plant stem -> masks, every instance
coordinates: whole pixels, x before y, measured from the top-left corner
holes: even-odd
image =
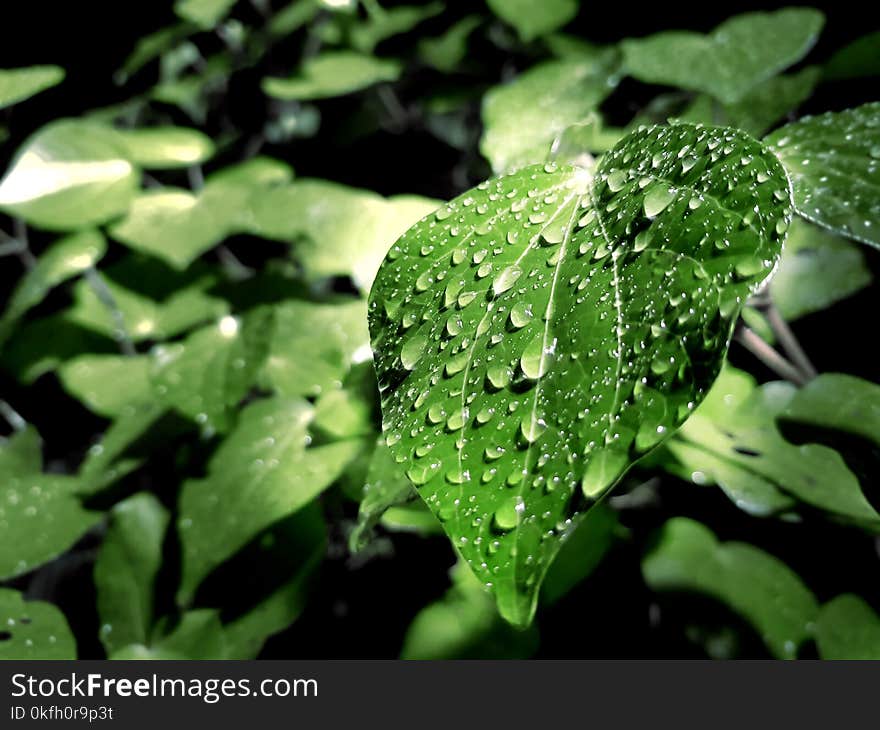
[[[735,332],[734,339],[741,344],[758,359],[769,368],[782,377],[798,385],[804,385],[808,379],[803,373],[768,344],[756,333],[746,326],[739,326]]]
[[[121,352],[127,356],[135,356],[137,353],[126,327],[123,314],[109,288],[101,275],[92,265],[85,272],[84,277],[99,300],[107,309],[114,323],[117,335],[117,339]]]
[[[803,349],[788,325],[782,317],[774,304],[770,300],[763,310],[774,333],[786,354],[805,376],[807,381],[811,380],[817,376],[818,372]]]
[[[8,403],[4,400],[0,399],[0,413],[13,429],[17,431],[20,431],[26,428],[27,424],[24,418]]]

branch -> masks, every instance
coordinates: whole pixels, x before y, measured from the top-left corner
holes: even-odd
[[[742,345],[765,365],[779,375],[787,380],[800,386],[804,385],[807,381],[806,376],[797,368],[782,356],[751,329],[746,326],[739,326],[735,332],[734,339]]]

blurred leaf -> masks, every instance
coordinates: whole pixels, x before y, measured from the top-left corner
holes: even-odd
[[[353,27],[350,32],[350,38],[353,47],[362,53],[369,54],[373,52],[376,45],[390,37],[408,32],[425,20],[442,12],[444,8],[444,2],[430,2],[425,5],[419,6],[396,6],[385,10],[374,3],[368,5],[368,20]]]
[[[338,304],[319,304],[310,302],[288,301],[275,307],[275,330],[263,374],[264,381],[282,396],[314,396],[339,388],[353,364],[370,359],[369,338],[366,323],[366,303],[360,299]]]
[[[792,223],[783,252],[779,267],[770,284],[771,296],[783,318],[793,320],[808,314],[821,311],[871,284],[873,278],[859,247],[840,237],[796,218]]]
[[[52,605],[41,601],[26,601],[23,594],[13,589],[0,587],[0,615],[5,619],[0,630],[0,660],[47,660],[76,659],[76,642],[64,616],[59,609]]]
[[[58,377],[66,391],[95,413],[111,418],[121,415],[127,406],[147,400],[152,395],[150,379],[150,359],[146,356],[95,355],[85,354],[73,358],[63,363],[58,370]]]
[[[449,73],[455,70],[464,59],[467,53],[467,43],[470,36],[477,27],[483,22],[481,17],[477,15],[468,15],[455,23],[441,35],[431,38],[426,38],[420,41],[418,47],[419,56],[429,65],[441,71]]]
[[[268,24],[268,29],[273,35],[282,36],[287,36],[293,33],[303,26],[312,21],[321,9],[318,0],[293,0],[272,16]]]
[[[601,160],[595,176],[578,168],[535,165],[477,186],[414,226],[390,250],[371,292],[369,307],[371,339],[382,400],[383,426],[389,446],[458,549],[484,583],[492,582],[502,615],[519,626],[530,623],[542,577],[560,547],[559,530],[582,512],[571,495],[583,492],[587,510],[639,458],[659,444],[685,420],[715,379],[743,300],[772,272],[788,222],[787,179],[776,158],[744,133],[727,129],[677,125],[643,129],[625,138]],[[710,154],[718,147],[728,156]]]
[[[515,28],[523,41],[528,42],[556,30],[570,22],[578,14],[579,0],[544,0],[540,3],[536,3],[532,0],[487,0],[488,6],[497,16]]]
[[[207,136],[197,130],[168,126],[133,129],[117,129],[115,135],[121,140],[129,160],[147,169],[169,169],[200,164],[214,155],[214,144]]]
[[[0,109],[16,104],[62,82],[65,77],[65,70],[59,66],[47,65],[22,68],[10,69],[0,69]]]
[[[605,52],[604,48],[589,42],[578,36],[562,33],[555,33],[545,37],[543,41],[553,55],[558,58],[563,59],[573,58],[580,59],[594,58]]]
[[[537,631],[534,627],[521,631],[513,628],[501,619],[491,595],[464,564],[460,562],[451,570],[453,585],[443,598],[421,610],[408,627],[401,652],[401,659],[439,660],[444,659],[521,659],[530,657],[537,649],[539,641]]]
[[[119,84],[125,83],[132,76],[149,63],[167,51],[175,44],[189,34],[189,29],[186,23],[180,23],[140,37],[135,44],[134,48],[121,67],[114,75],[114,80]]]
[[[52,288],[80,274],[97,263],[106,253],[106,243],[102,235],[96,231],[84,231],[61,239],[51,245],[39,258],[33,268],[27,271],[19,280],[9,299],[6,310],[0,320],[0,344],[4,341],[15,324],[29,309],[40,303]]]
[[[825,604],[820,610],[816,627],[816,640],[821,658],[828,660],[873,660],[880,659],[880,618],[870,606],[860,597],[852,594],[843,594]]]
[[[824,66],[824,79],[829,80],[838,80],[866,78],[880,75],[880,54],[878,50],[880,46],[880,31],[875,31],[859,38],[835,53]]]
[[[544,62],[517,77],[512,82],[490,89],[484,97],[482,114],[484,129],[479,151],[490,161],[494,172],[505,172],[530,164],[544,161],[555,138],[571,125],[583,121],[613,90],[617,82],[607,54],[598,59],[573,59]]]
[[[110,525],[95,563],[94,576],[97,593],[97,607],[101,624],[100,637],[108,655],[130,644],[148,644],[153,621],[154,601],[154,583],[162,561],[162,545],[169,518],[167,510],[150,493],[139,493],[117,504],[111,512]]]
[[[286,79],[269,77],[263,80],[262,87],[266,95],[287,100],[302,100],[321,99],[345,95],[374,85],[381,82],[397,80],[402,70],[401,63],[394,60],[377,58],[350,51],[328,51],[304,62],[298,75]]]
[[[0,513],[0,579],[8,579],[30,571],[65,552],[88,530],[100,520],[101,515],[83,508],[78,497],[78,482],[74,477],[43,473],[40,437],[32,427],[0,440],[0,491],[3,497]]]
[[[551,605],[562,599],[577,585],[590,575],[600,563],[610,549],[614,541],[616,531],[620,526],[616,512],[605,504],[599,504],[588,512],[570,528],[557,557],[547,572],[541,591],[541,603],[546,606]]]
[[[350,440],[309,448],[308,426],[313,416],[313,410],[307,402],[297,399],[273,398],[255,402],[243,409],[236,427],[218,448],[210,462],[206,479],[186,481],[181,493],[179,529],[183,552],[183,573],[178,598],[181,604],[187,604],[198,585],[209,572],[231,556],[261,530],[303,507],[336,480],[349,462],[363,447],[362,440]]]
[[[237,0],[175,0],[174,11],[178,16],[193,23],[203,30],[211,30],[224,18],[235,4]]]
[[[798,391],[792,384],[774,381],[756,388],[754,378],[727,365],[703,403],[666,446],[693,475],[691,479],[698,483],[716,482],[741,509],[761,516],[789,508],[791,497],[837,516],[876,527],[880,526],[880,518],[864,497],[858,481],[835,450],[816,444],[794,445],[783,439],[776,426],[775,419],[786,410]]]
[[[184,613],[179,624],[169,633],[147,644],[131,644],[113,653],[109,658],[116,660],[218,660],[228,658],[223,628],[217,612],[213,610],[201,609]]]
[[[231,426],[231,410],[248,394],[268,353],[273,330],[273,310],[260,308],[242,318],[225,316],[216,323],[193,332],[184,341],[156,346],[152,353],[154,364],[152,378],[157,401],[199,423],[203,429],[224,432]]]
[[[393,506],[415,499],[417,495],[405,472],[405,466],[396,462],[390,450],[381,438],[377,444],[373,452],[364,486],[360,504],[357,523],[349,538],[349,548],[354,553],[364,548],[368,541],[370,533],[385,512]]]
[[[27,140],[19,150],[0,184],[0,209],[39,227],[55,230],[82,228],[106,222],[126,209],[137,189],[139,178],[137,170],[127,158],[127,151],[108,128],[96,123],[77,120],[59,120],[46,125]]]
[[[821,73],[819,67],[808,67],[796,73],[772,77],[759,84],[738,101],[724,106],[725,121],[731,125],[741,128],[758,137],[764,134],[778,122],[796,109],[811,96],[820,79]]]
[[[569,126],[555,138],[548,151],[546,159],[562,164],[573,164],[586,169],[592,169],[595,165],[594,153],[601,153],[610,150],[625,134],[623,130],[617,128],[605,129],[601,117],[595,112],[591,112],[580,122]]]
[[[778,11],[747,13],[728,19],[707,35],[686,31],[666,31],[645,38],[625,40],[622,44],[625,68],[630,75],[644,82],[667,85],[707,93],[728,104],[739,101],[755,86],[795,63],[805,56],[813,46],[824,24],[824,16],[820,11],[810,8],[786,8]]]
[[[643,574],[648,586],[657,591],[681,591],[705,594],[728,606],[751,624],[777,659],[795,659],[800,646],[809,638],[819,610],[815,597],[786,565],[771,555],[748,544],[737,542],[720,543],[712,532],[700,523],[684,518],[672,518],[663,526],[657,542],[646,555],[642,564]]]
[[[825,429],[835,430],[861,437],[880,448],[880,385],[849,375],[838,373],[822,373],[795,393],[780,416],[782,420]]]
[[[804,217],[837,233],[880,248],[880,205],[877,198],[877,190],[880,185],[880,103],[869,103],[853,109],[805,117],[773,132],[765,140],[783,163],[792,181],[796,211]]]

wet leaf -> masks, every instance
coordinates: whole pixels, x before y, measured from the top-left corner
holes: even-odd
[[[7,69],[0,69],[0,109],[16,104],[62,82],[65,76],[65,72],[63,68],[51,65],[42,65],[23,68]]]
[[[337,442],[324,446],[310,447],[308,427],[314,412],[307,402],[299,399],[273,398],[254,402],[241,412],[237,426],[218,448],[210,462],[206,479],[186,481],[181,494],[179,530],[183,551],[183,573],[178,599],[183,604],[188,602],[197,586],[209,572],[231,556],[261,530],[303,507],[336,480],[363,447],[363,441],[356,439]]]
[[[29,428],[0,441],[0,524],[0,579],[7,579],[26,573],[67,551],[82,535],[99,521],[101,514],[83,509],[79,497],[79,484],[76,478],[64,475],[43,473],[41,441],[35,429]]]
[[[136,192],[139,181],[137,169],[127,157],[127,151],[107,127],[91,122],[76,120],[59,120],[45,126],[28,139],[17,153],[0,185],[0,210],[23,219],[36,226],[52,230],[76,229],[104,223],[125,210]]]
[[[523,41],[528,42],[558,29],[565,25],[577,15],[580,0],[546,0],[538,4],[530,0],[487,0],[490,9],[500,18],[515,28]]]
[[[880,186],[880,103],[871,103],[849,110],[805,117],[772,133],[765,140],[782,161],[792,181],[796,211],[803,217],[840,234],[880,248],[880,201],[876,192]]]
[[[288,78],[265,78],[261,87],[267,95],[286,100],[304,100],[321,99],[340,96],[364,89],[381,82],[395,81],[400,75],[402,70],[401,62],[389,59],[381,59],[351,51],[328,51],[304,62],[298,75]]]
[[[624,64],[629,74],[642,81],[709,93],[725,103],[732,103],[741,99],[756,85],[797,62],[812,48],[824,24],[824,17],[820,11],[810,8],[787,8],[777,11],[748,13],[728,19],[707,35],[685,31],[666,31],[644,38],[623,41]]]
[[[162,545],[169,518],[168,512],[152,494],[139,493],[117,504],[112,511],[110,523],[95,564],[94,577],[97,593],[97,607],[101,624],[100,637],[108,655],[130,644],[148,644],[153,621],[154,605],[154,583],[162,561]]]
[[[873,660],[880,659],[880,618],[870,606],[860,597],[852,594],[842,594],[821,607],[816,627],[816,640],[821,658],[828,660]]]
[[[871,284],[872,276],[859,245],[796,218],[792,223],[779,267],[770,284],[771,296],[781,315],[788,320],[794,320],[808,314],[821,311]]]
[[[773,556],[751,545],[739,542],[720,543],[712,532],[700,523],[684,518],[673,518],[664,525],[656,543],[643,558],[642,569],[646,583],[654,590],[702,593],[728,606],[751,624],[777,659],[795,659],[800,646],[809,638],[819,610],[815,597],[790,568]]]
[[[66,391],[95,413],[111,418],[121,415],[128,406],[151,398],[150,361],[147,356],[92,355],[87,354],[75,357],[62,364],[58,371],[58,377]]]
[[[76,659],[76,642],[64,616],[59,609],[48,603],[40,601],[26,601],[22,593],[12,589],[0,587],[0,614],[5,620],[0,628],[0,660],[49,660]]]
[[[789,189],[782,166],[759,143],[734,130],[678,125],[643,129],[627,137],[601,159],[596,175],[571,167],[533,166],[479,185],[413,227],[391,249],[370,295],[370,327],[388,445],[479,579],[494,588],[503,615],[515,624],[529,623],[540,583],[573,519],[611,487],[634,461],[660,443],[688,417],[718,374],[741,303],[773,269],[789,219]]]
[[[509,83],[491,89],[484,98],[482,113],[484,132],[480,145],[481,152],[490,162],[495,173],[509,171],[525,165],[545,161],[555,138],[571,125],[581,122],[610,94],[617,82],[611,55],[605,54],[598,57],[580,58],[544,62],[524,73]]]

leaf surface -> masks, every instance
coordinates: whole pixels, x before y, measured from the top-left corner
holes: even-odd
[[[40,601],[26,601],[22,593],[12,589],[0,587],[0,614],[4,619],[0,634],[0,660],[45,660],[76,659],[76,642],[64,616],[54,605]]]

